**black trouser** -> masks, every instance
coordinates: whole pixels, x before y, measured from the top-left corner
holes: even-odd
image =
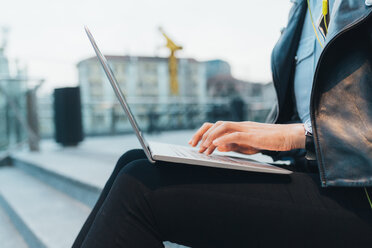
[[[362,188],[320,188],[319,174],[296,172],[290,175],[280,175],[248,172],[160,162],[153,164],[149,163],[142,150],[132,150],[123,155],[119,160],[97,203],[78,236],[73,247],[128,247],[140,248],[163,247],[162,241],[169,241],[193,247],[347,247],[372,247],[372,212]]]

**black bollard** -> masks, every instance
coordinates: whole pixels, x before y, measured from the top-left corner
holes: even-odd
[[[55,89],[54,94],[54,113],[55,135],[55,140],[63,146],[77,146],[83,139],[82,112],[81,108],[80,89],[79,87],[70,87],[64,88]]]

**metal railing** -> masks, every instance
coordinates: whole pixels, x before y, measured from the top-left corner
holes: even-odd
[[[219,120],[228,120],[239,121],[243,120],[260,121],[264,121],[271,108],[271,103],[260,102],[242,103],[241,110],[237,111],[236,105],[232,105],[232,99],[228,98],[219,98],[209,102],[199,103],[191,99],[180,99],[167,102],[157,102],[147,98],[129,100],[130,107],[142,131],[151,133],[172,130],[193,129],[198,128],[203,122],[215,122]],[[83,128],[85,136],[112,135],[127,133],[132,131],[130,124],[124,112],[118,103],[108,102],[96,102],[92,103],[82,103]],[[40,130],[42,137],[53,137],[54,131],[54,121],[53,104],[51,99],[43,99],[39,104],[38,110]]]
[[[28,142],[31,149],[39,150],[38,149],[39,134],[36,129],[37,124],[37,120],[32,120],[33,117],[37,118],[36,111],[36,106],[31,110],[35,103],[37,89],[38,89],[45,80],[36,79],[32,79],[21,77],[22,76],[12,77],[7,75],[0,77],[0,151],[8,151],[13,148],[16,149],[24,144]],[[26,86],[29,81],[33,81],[37,82],[36,87],[29,89]],[[34,112],[31,117],[31,112]]]
[[[21,90],[14,89],[10,86],[8,90],[5,86],[5,83],[12,86],[12,78],[8,77],[0,77],[0,151],[5,150],[18,144],[26,141],[26,127],[25,123],[26,109],[25,98],[20,95]],[[19,87],[19,85],[15,85],[13,86]],[[20,82],[20,79],[16,80]]]

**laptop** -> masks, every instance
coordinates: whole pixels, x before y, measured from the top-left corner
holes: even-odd
[[[238,157],[239,156],[219,155],[215,154],[207,155],[203,153],[199,153],[195,148],[170,144],[154,142],[148,142],[141,131],[121,89],[104,55],[100,51],[91,33],[86,26],[85,30],[98,58],[113,89],[123,109],[128,117],[128,119],[139,141],[148,159],[151,163],[155,163],[157,161],[161,161],[211,167],[258,172],[280,174],[291,174],[292,171],[272,165],[249,159]]]

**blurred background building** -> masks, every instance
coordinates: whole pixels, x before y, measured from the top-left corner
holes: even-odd
[[[166,111],[168,106],[177,102],[201,103],[205,102],[207,97],[206,86],[206,75],[205,64],[192,59],[179,59],[178,79],[179,81],[179,94],[173,97],[170,92],[168,66],[168,59],[161,57],[125,56],[116,56],[108,55],[107,59],[113,70],[122,90],[132,105],[132,110],[139,115],[139,121],[145,125],[149,122],[147,116],[152,112]],[[85,127],[89,130],[98,126],[102,129],[96,132],[104,132],[110,127],[114,126],[120,129],[130,129],[129,123],[117,123],[113,123],[116,119],[121,122],[125,119],[119,106],[111,86],[97,58],[93,57],[80,61],[77,65],[83,105],[88,106],[84,109],[85,123]]]
[[[175,96],[171,94],[169,84],[168,59],[164,57],[154,57],[107,55],[107,59],[112,68],[121,87],[140,123],[145,130],[154,131],[195,128],[205,121],[218,118],[225,119],[233,119],[229,106],[232,100],[238,98],[242,100],[245,109],[244,116],[240,119],[249,119],[257,121],[264,121],[265,116],[275,101],[275,93],[271,84],[254,83],[235,79],[232,75],[229,63],[222,60],[198,61],[192,58],[186,58],[178,59],[178,70],[179,94]],[[111,134],[131,131],[131,127],[119,105],[105,74],[99,62],[96,57],[91,57],[78,62],[77,67],[83,105],[84,127],[88,134]]]

